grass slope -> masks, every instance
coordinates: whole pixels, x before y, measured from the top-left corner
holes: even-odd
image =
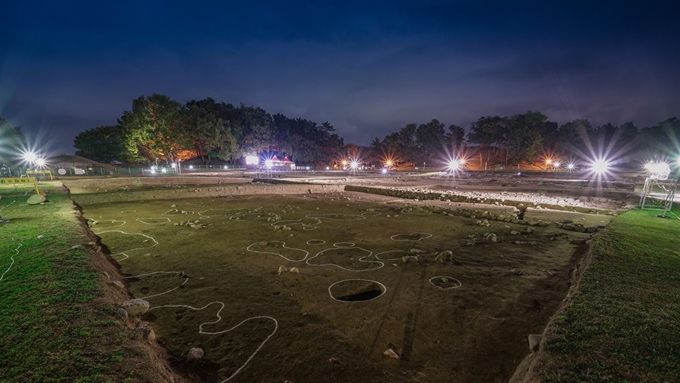
[[[659,212],[634,210],[626,213],[617,218],[595,242],[592,264],[582,277],[578,291],[563,312],[553,323],[545,348],[551,361],[542,368],[542,380],[546,382],[680,382],[680,222],[676,219],[661,219],[654,216]]]
[[[101,298],[103,291],[97,281],[99,277],[88,260],[93,251],[82,246],[73,248],[77,244],[87,243],[87,239],[74,217],[72,203],[65,194],[50,196],[51,202],[43,205],[27,206],[25,196],[6,197],[0,202],[0,207],[7,206],[2,213],[3,218],[10,219],[10,223],[0,224],[0,275],[5,274],[0,283],[0,376],[0,382],[84,382],[137,381],[138,375],[125,365],[126,358],[123,346],[126,340],[126,328],[113,319],[114,307]],[[10,257],[16,260],[12,266]]]

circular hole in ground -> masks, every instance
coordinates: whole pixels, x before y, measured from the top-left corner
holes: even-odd
[[[430,279],[431,284],[442,289],[451,289],[461,287],[462,283],[458,280],[454,278],[447,276],[437,276]]]
[[[329,287],[329,295],[335,300],[343,302],[363,302],[375,299],[383,295],[387,290],[385,286],[379,282],[370,280],[356,279],[349,279],[336,282]]]

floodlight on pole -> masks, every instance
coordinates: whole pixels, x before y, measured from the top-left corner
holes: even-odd
[[[560,168],[561,164],[558,160],[557,162],[555,162],[553,163],[553,167],[557,169],[558,168]]]
[[[32,163],[36,160],[37,157],[35,153],[28,151],[30,152],[25,152],[23,155],[23,157],[27,162]]]
[[[570,170],[574,170],[575,166],[573,163],[569,163],[568,165],[567,163],[567,169]]]
[[[356,160],[352,161],[351,160],[350,167],[351,169],[355,170],[359,168],[359,164],[358,161],[354,161]]]
[[[36,165],[40,167],[44,167],[46,164],[46,163],[45,159],[41,158],[37,158],[35,161]]]
[[[450,161],[448,165],[448,170],[453,171],[455,171],[459,169],[461,164],[459,160],[455,159],[454,159]]]
[[[609,162],[603,159],[597,159],[591,164],[591,168],[593,172],[599,175],[601,175],[605,173],[609,170],[610,165]]]

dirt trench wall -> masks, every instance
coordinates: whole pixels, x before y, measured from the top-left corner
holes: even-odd
[[[70,190],[71,194],[82,194],[103,191],[124,190],[148,188],[158,188],[174,186],[198,186],[232,184],[243,184],[251,182],[252,178],[243,178],[243,172],[236,174],[231,174],[228,176],[212,177],[198,176],[165,176],[143,177],[123,177],[101,178],[89,178],[67,179],[62,180],[63,184]]]
[[[175,188],[147,190],[143,189],[137,190],[128,190],[101,192],[97,192],[86,194],[71,193],[73,198],[81,205],[115,202],[139,201],[144,200],[167,199],[197,198],[231,196],[300,194],[344,192],[344,185],[301,185],[279,184],[243,184],[241,185],[219,185],[191,188]],[[69,182],[64,180],[64,185],[70,189]]]

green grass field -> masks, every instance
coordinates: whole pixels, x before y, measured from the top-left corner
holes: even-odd
[[[72,203],[65,194],[53,194],[49,196],[50,202],[42,205],[28,206],[22,191],[18,189],[13,195],[6,192],[0,203],[2,217],[11,221],[0,225],[0,333],[0,382],[108,382],[137,381],[138,375],[125,365],[127,354],[123,347],[126,337],[126,329],[112,316],[116,308],[101,299],[103,292],[97,281],[99,277],[89,261],[92,250],[83,245],[89,241],[75,217]]]
[[[549,358],[555,362],[544,366],[541,377],[547,382],[680,382],[680,223],[674,214],[672,219],[657,218],[658,211],[633,210],[618,217],[596,241],[591,265],[583,275],[578,291],[563,312],[554,322],[546,346]]]

